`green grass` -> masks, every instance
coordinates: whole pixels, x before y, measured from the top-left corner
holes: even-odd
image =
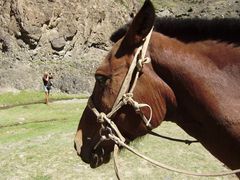
[[[0,107],[7,106],[19,105],[24,104],[40,102],[44,102],[44,92],[40,91],[22,91],[15,93],[11,92],[5,93],[0,94]],[[86,96],[88,95],[80,94],[75,94],[57,93],[51,93],[50,96],[50,100],[55,100],[68,99],[77,98],[79,99],[88,97]]]
[[[27,179],[42,180],[65,179],[71,179],[90,180],[94,179],[101,180],[116,180],[112,158],[109,163],[102,166],[96,169],[91,169],[89,165],[81,161],[77,155],[73,147],[73,141],[74,137],[80,117],[86,104],[78,101],[71,101],[67,103],[59,102],[47,105],[41,104],[33,104],[21,106],[0,110],[0,125],[5,126],[0,128],[0,167],[1,179]],[[199,144],[190,145],[169,141],[148,135],[131,143],[131,146],[149,157],[177,168],[181,168],[198,172],[219,172],[227,169],[222,164],[211,155]],[[198,178],[174,173],[161,169],[155,167],[134,155],[128,151],[123,149],[120,153],[118,160],[120,174],[122,178],[127,180],[162,179],[169,179],[173,180],[184,179],[192,180],[201,179],[210,179],[208,178]],[[188,135],[173,123],[165,122],[156,131],[163,135],[186,139],[191,139]],[[236,179],[233,175],[220,178],[210,178],[221,180]]]
[[[66,103],[67,104],[61,104],[57,103],[55,104],[51,104],[48,106],[44,104],[38,104],[19,106],[15,107],[4,110],[0,110],[0,116],[1,118],[0,125],[3,126],[14,124],[18,123],[18,124],[30,122],[35,122],[52,120],[65,119],[73,118],[73,116],[78,115],[80,117],[82,106],[81,104],[72,104],[70,105]]]
[[[84,105],[76,103],[71,104],[50,104],[49,106],[42,104],[15,107],[10,109],[0,111],[0,115],[1,119],[0,124],[1,129],[0,130],[0,143],[13,142],[21,140],[27,137],[31,138],[37,135],[45,134],[51,131],[54,132],[63,132],[70,129],[73,125],[73,123],[78,121],[82,112]],[[7,132],[6,129],[10,129]]]

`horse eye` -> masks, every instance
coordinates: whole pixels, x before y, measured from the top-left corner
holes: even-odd
[[[96,81],[101,85],[103,86],[106,85],[106,82],[109,78],[107,76],[101,75],[96,74],[95,77]]]

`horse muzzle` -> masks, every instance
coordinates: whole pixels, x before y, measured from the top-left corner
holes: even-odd
[[[76,135],[74,141],[74,147],[77,153],[81,158],[84,162],[90,164],[91,169],[92,168],[94,168],[98,167],[104,163],[105,163],[109,162],[110,158],[110,154],[109,150],[108,153],[101,145],[96,148],[94,148],[97,141],[93,141],[89,138],[84,141],[84,143],[83,144],[82,136],[82,132],[83,131],[79,130]]]

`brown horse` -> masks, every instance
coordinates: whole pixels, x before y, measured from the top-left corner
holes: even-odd
[[[217,158],[232,169],[240,168],[240,48],[235,45],[211,40],[185,43],[173,38],[170,38],[158,32],[153,32],[148,47],[146,56],[151,57],[151,63],[145,65],[142,69],[133,93],[133,99],[141,103],[147,103],[152,109],[151,129],[159,126],[163,120],[173,121],[189,134],[195,138],[210,152]],[[137,49],[145,42],[145,39],[154,24],[155,16],[154,7],[150,1],[146,0],[143,6],[134,19],[125,36],[117,42],[97,70],[95,75],[96,79],[96,83],[92,94],[91,99],[97,111],[107,113],[111,111],[125,77],[132,62]],[[107,132],[99,132],[102,125],[99,120],[90,108],[86,107],[81,118],[75,138],[75,147],[84,162],[90,163],[91,167],[96,167],[109,160],[110,154],[113,150],[114,141],[106,141],[100,142],[100,135],[105,134],[107,137]],[[130,141],[149,132],[149,129],[144,122],[141,115],[135,111],[131,105],[125,105],[116,112],[111,118],[125,138]],[[142,108],[140,112],[149,118],[149,108]]]

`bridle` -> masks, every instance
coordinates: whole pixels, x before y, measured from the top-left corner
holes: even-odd
[[[111,140],[115,143],[114,150],[114,157],[116,156],[118,150],[118,146],[124,147],[138,156],[155,165],[162,168],[179,173],[187,175],[206,177],[224,176],[233,174],[240,173],[240,169],[238,169],[226,172],[202,174],[174,168],[170,166],[160,163],[145,156],[141,154],[129,146],[125,143],[125,139],[114,122],[110,118],[121,108],[126,105],[131,105],[135,110],[142,118],[147,128],[151,129],[152,109],[148,104],[140,103],[136,102],[133,98],[133,91],[135,87],[141,71],[145,63],[149,63],[151,61],[150,57],[145,57],[146,55],[147,49],[153,29],[153,26],[149,33],[144,40],[143,45],[138,48],[134,56],[134,58],[126,75],[114,104],[111,111],[107,115],[103,112],[99,112],[96,108],[93,102],[91,96],[89,99],[87,104],[91,111],[95,114],[97,118],[97,122],[100,123],[101,127],[99,131],[100,136],[100,140],[96,144],[93,149],[96,150],[100,144],[104,141]],[[146,107],[150,110],[149,119],[142,113],[141,108]],[[115,171],[118,179],[120,179],[118,172],[118,169],[116,163],[116,158],[114,158],[115,168]],[[136,70],[136,73],[133,72]]]
[[[95,107],[91,97],[90,97],[88,102],[88,106],[96,116],[97,118],[97,122],[101,124],[101,127],[99,132],[101,137],[99,141],[95,146],[94,149],[96,149],[101,142],[110,139],[110,136],[106,137],[105,133],[101,133],[108,131],[110,135],[115,133],[124,143],[125,139],[118,129],[114,122],[110,118],[121,108],[126,105],[131,105],[134,109],[141,117],[145,123],[146,127],[150,129],[152,127],[150,121],[151,123],[152,115],[152,108],[147,104],[143,103],[139,103],[133,99],[133,91],[135,87],[141,71],[145,63],[149,63],[150,62],[150,58],[149,57],[145,57],[147,49],[153,29],[154,28],[152,28],[149,33],[144,40],[143,45],[138,48],[134,56],[133,60],[125,77],[122,84],[116,99],[114,103],[111,111],[107,114],[103,112],[99,112]],[[142,107],[146,107],[150,110],[149,117],[148,119],[142,112],[141,109]],[[135,72],[136,69],[136,74]]]

